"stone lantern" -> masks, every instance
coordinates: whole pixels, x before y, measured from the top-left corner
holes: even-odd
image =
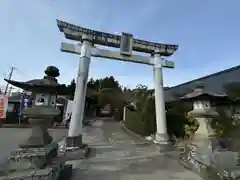
[[[18,87],[24,90],[32,92],[34,98],[34,102],[32,106],[28,107],[23,110],[23,114],[29,118],[29,121],[32,126],[32,131],[30,137],[23,143],[19,145],[19,149],[11,154],[10,159],[10,163],[6,171],[5,176],[14,176],[20,179],[27,179],[28,176],[36,180],[40,176],[49,179],[56,179],[62,171],[65,163],[62,157],[58,155],[58,145],[55,141],[54,143],[52,138],[49,134],[47,128],[48,124],[52,124],[53,118],[61,113],[56,107],[56,101],[57,95],[62,95],[67,93],[67,86],[59,84],[56,78],[59,76],[59,70],[53,66],[49,66],[45,71],[46,76],[41,79],[35,79],[25,82],[21,82],[10,80],[4,79],[9,83],[14,86]],[[36,170],[33,172],[32,170]]]
[[[181,97],[181,100],[186,101],[193,103],[193,107],[192,111],[188,112],[188,116],[195,117],[199,124],[199,129],[195,132],[195,138],[201,138],[208,137],[216,135],[211,126],[212,118],[217,116],[219,115],[217,111],[212,106],[213,103],[221,101],[225,101],[228,97],[227,95],[223,94],[218,94],[206,91],[203,86],[197,86],[191,93],[184,95],[186,96]]]
[[[221,145],[222,139],[217,137],[211,126],[211,123],[214,117],[219,116],[219,113],[212,106],[212,104],[225,102],[230,100],[226,94],[218,94],[206,91],[203,86],[197,86],[191,93],[187,94],[181,98],[182,101],[186,101],[192,103],[193,103],[193,107],[192,111],[188,112],[188,116],[195,118],[198,121],[199,125],[198,129],[191,140],[185,147],[185,157],[183,157],[185,165],[189,168],[200,173],[205,172],[206,167],[218,167],[222,166],[223,162],[224,156],[221,151]],[[232,158],[236,154],[229,153]]]

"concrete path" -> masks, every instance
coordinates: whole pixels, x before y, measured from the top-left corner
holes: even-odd
[[[73,174],[73,180],[92,180],[96,179],[101,180],[160,180],[168,180],[202,180],[199,176],[191,172],[180,165],[179,165],[177,161],[167,157],[160,153],[154,145],[145,142],[145,141],[133,138],[121,129],[120,125],[116,122],[114,122],[101,120],[94,123],[93,127],[89,127],[85,128],[84,133],[85,134],[83,138],[84,142],[89,144],[93,149],[90,159],[68,162],[74,165],[75,170]]]

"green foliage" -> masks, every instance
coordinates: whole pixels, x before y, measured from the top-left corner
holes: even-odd
[[[233,117],[229,117],[224,110],[225,109],[217,108],[217,110],[219,114],[219,116],[214,117],[212,123],[211,122],[212,127],[218,136],[227,136],[229,137],[232,132],[239,131],[240,125],[240,118],[236,115],[231,116]],[[224,85],[225,92],[234,100],[240,100],[240,83],[238,82],[231,82],[233,83],[228,83]]]
[[[185,103],[181,102],[177,102],[168,106],[167,107],[166,117],[167,121],[167,128],[169,136],[172,137],[183,139],[187,139],[191,137],[195,132],[198,129],[199,125],[198,121],[195,118],[187,116],[187,114],[191,109],[191,108],[190,104]]]
[[[100,107],[104,107],[105,105],[109,104],[114,108],[118,108],[123,107],[124,99],[123,101],[123,96],[122,92],[118,91],[119,90],[108,88],[104,88],[106,89],[101,89],[98,93],[98,102]]]
[[[92,102],[96,108],[102,108],[106,105],[109,104],[113,107],[115,108],[122,107],[124,102],[124,100],[122,90],[120,84],[115,80],[113,76],[109,76],[111,77],[106,77],[101,79],[97,79],[95,80],[91,78],[88,82],[87,85],[87,96],[94,101],[90,101]],[[76,86],[76,83],[74,79],[73,79],[70,84],[69,86],[68,84],[69,91],[71,95],[70,98],[71,99],[73,100],[74,95]]]
[[[218,136],[222,136],[224,137],[228,136],[233,132],[237,130],[239,130],[240,126],[240,118],[236,116],[229,117],[224,111],[218,110],[219,116],[214,117],[212,122],[211,125],[213,129],[216,133]]]
[[[150,90],[148,90],[148,87],[144,85],[140,85],[140,84],[136,86],[136,88],[132,90],[133,94],[132,101],[135,102],[137,108],[139,112],[142,112],[143,108],[145,105],[147,99],[151,94]]]
[[[166,111],[167,131],[169,136],[172,137],[180,139],[187,139],[191,137],[199,127],[198,121],[194,118],[190,117],[187,117],[187,112],[190,111],[190,107],[187,105],[176,103],[170,108],[170,106],[167,112]],[[146,99],[146,100],[141,111],[138,108],[136,111],[132,111],[128,110],[128,112],[126,115],[125,125],[131,130],[136,133],[138,133],[142,135],[150,135],[155,133],[156,131],[156,124],[155,105],[155,101],[154,97],[150,97]]]
[[[186,120],[186,118],[183,113],[180,112],[182,111],[178,111],[174,109],[173,109],[166,111],[166,116],[167,130],[168,134],[170,137],[183,138],[185,135],[184,128]]]
[[[127,128],[132,131],[143,136],[147,136],[150,135],[148,131],[146,130],[146,126],[144,125],[146,125],[142,118],[141,114],[137,111],[132,111],[126,110],[126,119],[124,123]]]
[[[183,138],[186,139],[188,139],[192,137],[199,127],[199,123],[196,119],[196,118],[189,116],[185,118],[187,119],[186,120],[184,124],[184,134]]]
[[[156,132],[156,121],[155,104],[155,98],[153,97],[149,97],[146,99],[141,111],[142,120],[144,124],[145,128],[147,134],[152,134]]]
[[[129,106],[128,114],[126,114],[126,118],[125,123],[128,128],[134,132],[143,135],[148,135],[152,134],[156,132],[156,122],[155,103],[155,99],[152,95],[153,91],[149,90],[146,86],[138,85],[133,91],[137,109],[134,111]],[[199,126],[197,120],[186,116],[191,109],[191,105],[186,104],[179,102],[167,106],[166,119],[167,127],[167,131],[170,137],[181,138],[188,138],[192,136]]]
[[[132,90],[132,100],[136,105],[136,109],[133,108],[133,106],[128,106],[128,110],[126,114],[125,124],[127,128],[128,128],[134,132],[144,136],[152,135],[151,134],[156,132],[155,111],[155,104],[154,99],[151,95],[151,91],[146,87],[148,86],[141,85],[137,85],[137,87],[136,88]]]

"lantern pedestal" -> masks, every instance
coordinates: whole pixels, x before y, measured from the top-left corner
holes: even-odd
[[[69,137],[71,136],[67,137],[66,136],[65,143],[65,149],[64,149],[67,160],[83,159],[87,157],[88,156],[90,152],[90,148],[87,144],[83,144],[82,141],[82,135],[78,135],[80,136]]]
[[[190,93],[186,95],[181,98],[182,100],[187,101],[193,102],[193,110],[188,113],[188,115],[198,121],[199,126],[193,137],[190,140],[188,144],[185,144],[184,152],[181,157],[181,162],[190,169],[203,176],[203,179],[239,179],[239,169],[237,165],[238,163],[238,153],[233,152],[228,150],[231,146],[231,142],[227,139],[220,138],[216,136],[211,126],[212,119],[220,115],[210,106],[214,103],[216,103],[221,100],[222,102],[230,100],[226,94],[218,94],[211,92],[207,92],[204,88],[204,86],[198,86]]]
[[[186,145],[185,150],[184,164],[189,168],[203,176],[204,178],[211,176],[214,180],[222,177],[226,177],[226,179],[231,178],[231,174],[235,176],[235,172],[237,165],[238,157],[238,153],[228,151],[221,146],[221,139],[215,136],[215,133],[211,127],[212,118],[220,115],[210,107],[207,109],[199,109],[189,112],[189,115],[196,118],[199,123],[199,127],[194,136],[191,140],[191,144]]]
[[[27,108],[23,110],[24,115],[28,116],[29,120],[32,126],[32,131],[30,136],[27,141],[19,145],[19,149],[12,153],[10,157],[10,161],[3,174],[6,174],[0,178],[11,179],[11,176],[14,176],[20,179],[27,179],[31,177],[34,179],[44,178],[47,179],[57,179],[59,175],[67,169],[70,176],[71,171],[69,166],[65,166],[65,160],[64,156],[58,154],[58,144],[52,141],[52,137],[50,136],[46,127],[48,123],[52,120],[54,116],[59,115],[60,111],[50,106],[42,106],[34,106],[30,108]]]
[[[14,176],[19,179],[30,179],[28,178],[37,179],[50,179],[48,180],[57,179],[64,171],[68,171],[70,178],[71,172],[71,167],[65,165],[65,157],[62,155],[58,155],[58,144],[52,141],[52,137],[48,133],[45,122],[47,122],[55,116],[59,114],[59,111],[57,109],[47,106],[33,106],[33,107],[25,109],[23,113],[29,117],[29,122],[33,125],[31,134],[27,141],[19,146],[19,149],[11,154],[9,163],[4,172],[3,171],[4,176],[0,178],[0,180],[10,180]]]
[[[199,126],[196,132],[195,133],[194,138],[197,138],[199,135],[199,138],[207,138],[213,136],[215,136],[215,133],[211,126],[212,118],[218,116],[218,113],[211,108],[206,110],[202,109],[197,109],[189,112],[188,115],[189,116],[193,117],[198,121],[199,125]]]

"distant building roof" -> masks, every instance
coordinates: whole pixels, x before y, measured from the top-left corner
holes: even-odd
[[[208,91],[213,93],[224,94],[225,92],[223,85],[229,83],[237,82],[240,83],[240,65],[233,67],[216,73],[212,74],[196,79],[178,85],[170,88],[164,91],[165,98],[165,102],[170,102],[176,100],[175,94],[181,94],[183,95],[194,89],[196,86],[200,85],[204,86],[204,89]]]

